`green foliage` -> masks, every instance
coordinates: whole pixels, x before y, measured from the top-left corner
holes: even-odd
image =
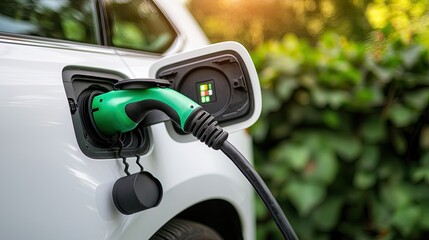
[[[235,39],[249,48],[253,48],[266,41],[272,39],[279,39],[286,33],[294,33],[299,36],[315,41],[321,34],[324,30],[332,30],[350,36],[354,39],[365,40],[365,36],[373,29],[366,16],[366,10],[371,0],[315,0],[295,1],[273,0],[268,1],[254,0],[216,0],[212,1],[206,0],[186,0],[188,7],[208,36],[211,41],[215,42]],[[378,9],[384,7],[384,5],[380,7],[377,5]]]
[[[425,0],[304,0],[298,1],[272,0],[268,1],[254,0],[186,0],[189,9],[195,17],[211,41],[215,42],[229,40],[235,40],[240,42],[248,48],[253,48],[268,40],[279,39],[286,33],[292,33],[303,38],[309,39],[312,43],[316,42],[325,31],[333,31],[347,36],[351,39],[364,42],[371,31],[383,29],[387,27],[393,32],[395,36],[407,41],[413,37],[420,42],[429,47],[429,1]],[[358,77],[352,72],[347,72],[352,79]]]
[[[352,42],[343,37],[333,34],[325,34],[314,47],[292,35],[285,36],[282,41],[274,41],[263,44],[251,54],[259,74],[263,95],[263,111],[260,119],[250,130],[255,142],[256,167],[267,182],[291,221],[301,239],[423,239],[429,233],[429,51],[417,43],[405,42],[399,38],[386,40],[368,45]],[[263,207],[258,200],[258,239],[280,239],[279,234]]]

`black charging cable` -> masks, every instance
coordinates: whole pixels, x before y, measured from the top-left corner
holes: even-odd
[[[228,133],[223,130],[209,113],[201,109],[192,113],[185,125],[185,131],[190,132],[197,138],[213,149],[218,150],[220,149],[226,156],[230,158],[237,167],[252,185],[259,196],[264,203],[273,219],[281,232],[284,238],[288,240],[297,240],[298,238],[278,203],[262,179],[245,157],[229,142],[227,141]]]
[[[285,239],[292,240],[298,239],[297,235],[296,235],[281,208],[266,185],[262,179],[243,155],[229,142],[225,141],[222,145],[220,149],[225,155],[229,157],[238,168],[248,180],[252,185],[259,196],[264,203]]]

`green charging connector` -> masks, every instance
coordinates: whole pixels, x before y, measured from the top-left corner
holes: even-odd
[[[152,82],[141,82],[134,80],[123,81],[119,86],[123,88],[94,96],[90,100],[90,108],[92,121],[99,133],[105,136],[112,136],[119,133],[124,133],[135,129],[144,118],[149,111],[156,110],[160,110],[169,116],[174,123],[186,133],[191,133],[202,142],[215,149],[219,149],[222,144],[228,138],[228,133],[223,130],[209,113],[203,110],[201,106],[191,99],[180,93],[172,89],[165,87],[164,83],[153,86]],[[152,80],[156,84],[162,80]],[[152,84],[147,87],[148,84]]]
[[[162,88],[156,87],[142,90],[136,89],[111,91],[94,97],[92,101],[92,112],[93,118],[97,127],[100,132],[106,135],[112,135],[117,133],[121,133],[133,130],[144,118],[147,113],[151,110],[160,110],[167,114],[182,130],[185,130],[185,124],[191,114],[202,106],[174,90],[167,88]]]

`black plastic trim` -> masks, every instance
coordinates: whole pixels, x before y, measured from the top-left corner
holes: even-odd
[[[165,88],[171,86],[171,83],[167,80],[161,79],[141,78],[139,79],[130,79],[124,80],[119,82],[114,85],[115,89],[124,90],[129,90],[136,89],[141,90],[150,88],[155,87]]]
[[[77,111],[71,111],[71,116],[76,137],[79,146],[82,152],[88,157],[96,159],[105,159],[118,158],[119,143],[116,141],[120,136],[125,148],[121,152],[122,156],[129,157],[146,154],[149,150],[150,144],[149,130],[141,124],[135,130],[122,134],[119,136],[114,136],[109,139],[105,138],[97,133],[93,128],[90,116],[87,116],[88,112],[87,105],[91,95],[109,91],[113,89],[114,84],[128,77],[120,73],[108,70],[90,68],[78,66],[69,66],[63,69],[63,82],[68,102],[75,102],[69,107],[75,107]]]
[[[173,121],[174,122],[180,126],[181,124],[180,118],[176,111],[168,105],[161,101],[149,99],[129,104],[125,107],[126,114],[127,114],[130,119],[136,123],[137,123],[141,122],[148,112],[152,111],[153,110],[160,110],[169,116]]]
[[[106,15],[104,7],[103,0],[95,0],[97,15],[98,25],[100,40],[100,45],[104,46],[108,46],[107,38],[106,19]]]
[[[198,203],[192,206],[178,214],[175,218],[180,218],[189,220],[201,223],[211,227],[223,237],[223,239],[232,240],[243,240],[243,235],[242,222],[236,208],[230,203],[224,200],[218,199],[212,199],[202,202]]]
[[[102,20],[103,34],[105,39],[104,44],[104,46],[112,46],[111,37],[109,36],[112,36],[109,22],[110,17],[108,16],[109,14],[107,8],[108,8],[107,3],[108,5],[107,0],[97,0],[99,1],[101,20]]]

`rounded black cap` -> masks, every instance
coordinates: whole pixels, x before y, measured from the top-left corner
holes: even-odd
[[[112,194],[113,200],[117,209],[122,213],[128,215],[135,213],[157,206],[160,202],[162,198],[163,192],[162,186],[159,180],[154,177],[153,175],[148,172],[140,172],[127,176],[123,177],[117,180],[114,184]]]

